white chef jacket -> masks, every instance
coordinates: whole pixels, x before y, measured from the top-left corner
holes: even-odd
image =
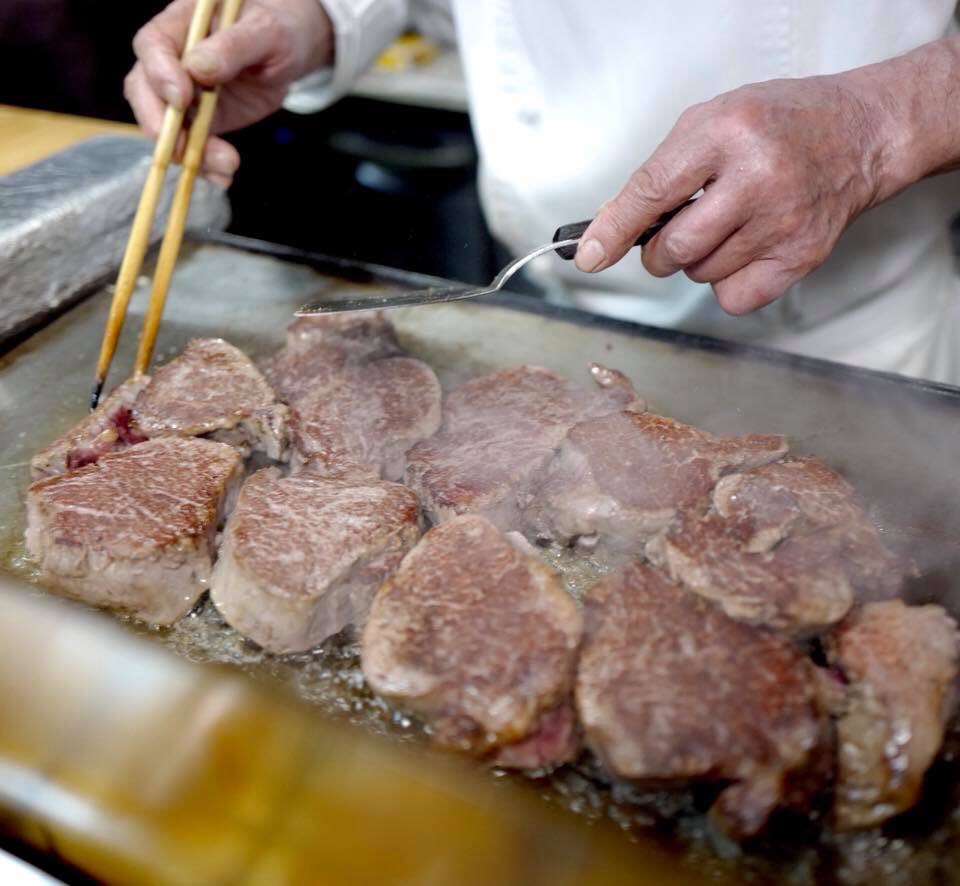
[[[749,82],[832,73],[889,58],[954,31],[955,0],[677,0],[670,3],[629,0],[451,0],[481,161],[480,194],[491,231],[517,255],[549,240],[558,224],[591,217],[656,147],[686,107]],[[721,312],[709,288],[678,274],[662,280],[645,273],[636,249],[614,267],[588,276],[550,255],[538,260],[533,271],[555,295],[591,310],[652,324],[746,341],[843,362],[960,384],[960,292],[948,230],[949,219],[960,210],[960,176],[952,174],[921,182],[852,223],[825,264],[768,307],[742,318]],[[385,45],[409,23],[413,0],[322,0],[336,29],[335,67],[295,84],[286,107],[303,112],[320,109],[342,95]],[[422,0],[435,16],[444,0]]]

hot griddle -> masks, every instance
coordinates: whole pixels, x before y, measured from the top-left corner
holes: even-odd
[[[841,470],[865,496],[890,545],[913,555],[924,574],[907,591],[912,602],[938,601],[960,616],[960,389],[604,318],[507,293],[470,303],[453,303],[391,312],[404,349],[435,367],[445,391],[479,373],[525,362],[551,367],[589,386],[588,364],[594,360],[627,372],[652,409],[719,433],[774,432],[788,434],[793,452],[815,454]],[[845,882],[880,881],[889,873],[936,877],[951,861],[953,794],[940,789],[937,804],[893,831],[812,843],[812,832],[779,834],[732,860],[730,846],[716,846],[702,825],[697,796],[608,790],[588,764],[542,780],[521,780],[551,801],[591,816],[610,816],[642,840],[658,832],[685,861],[761,878],[828,874]],[[349,297],[370,286],[420,287],[442,283],[430,277],[335,259],[226,234],[191,241],[175,276],[156,352],[159,363],[178,353],[191,336],[221,335],[257,359],[281,347],[294,308],[325,293]],[[7,494],[0,501],[0,543],[6,552],[1,567],[12,577],[31,579],[31,564],[22,557],[23,506],[30,454],[83,416],[97,347],[109,303],[109,292],[102,288],[61,317],[10,348],[0,361],[0,469]],[[319,655],[267,657],[226,627],[208,604],[169,632],[138,631],[189,658],[230,662],[259,677],[282,680],[325,711],[401,740],[418,741],[416,725],[387,713],[362,687],[351,637],[334,638]],[[108,388],[131,366],[147,294],[142,285],[133,301]],[[576,594],[603,565],[586,562],[558,562]],[[958,780],[945,763],[943,785]]]

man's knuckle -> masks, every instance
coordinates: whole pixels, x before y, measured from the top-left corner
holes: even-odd
[[[149,51],[154,42],[152,32],[153,26],[148,23],[140,28],[135,34],[133,38],[132,44],[134,52],[138,58]]]
[[[831,251],[832,241],[822,227],[810,213],[800,208],[794,208],[774,231],[771,246],[774,252],[784,259],[784,264],[789,264],[795,267],[811,270],[824,261]]]
[[[248,23],[251,30],[260,31],[260,38],[264,45],[274,46],[285,38],[286,32],[278,12],[274,8],[259,5],[251,7]]]
[[[274,44],[275,50],[278,56],[283,59],[287,59],[293,51],[295,41],[293,32],[290,29],[280,26],[274,40]]]
[[[712,276],[705,266],[694,265],[684,269],[685,275],[692,281],[699,284],[703,284],[711,282]]]
[[[251,4],[248,11],[244,16],[246,23],[252,27],[267,29],[273,26],[276,19],[276,14],[274,10],[261,4]]]
[[[739,103],[726,108],[718,115],[713,123],[713,129],[717,142],[723,146],[729,154],[735,157],[756,156],[765,153],[768,137],[768,133],[758,116],[750,107],[744,108]]]
[[[710,110],[710,102],[702,102],[688,106],[679,116],[677,122],[677,126],[682,128],[691,127],[695,127],[700,124],[705,114],[708,114]]]
[[[820,240],[813,253],[812,259],[814,263],[814,268],[826,261],[831,254],[833,250],[834,243],[823,240]]]
[[[670,178],[659,166],[648,164],[637,169],[631,177],[626,193],[627,198],[635,205],[644,209],[655,204],[660,204],[669,199],[670,191]]]
[[[641,253],[641,261],[645,268],[652,276],[659,277],[671,276],[677,269],[665,255],[661,244],[654,242],[650,245],[654,248],[645,248]]]
[[[134,92],[137,80],[136,73],[136,68],[134,68],[126,75],[123,81],[123,95],[129,102]]]
[[[695,242],[685,233],[679,232],[675,233],[668,230],[662,235],[662,249],[664,254],[670,262],[679,267],[684,267],[694,261],[697,256]]]
[[[625,207],[620,201],[613,201],[605,209],[605,219],[609,228],[617,239],[626,239],[633,235],[632,232],[635,226],[631,221],[632,216],[629,207]]]
[[[771,232],[776,239],[798,238],[806,227],[807,219],[805,213],[798,208],[793,206],[782,209],[780,216],[771,226]]]
[[[728,111],[729,115],[744,127],[751,130],[764,131],[769,108],[767,100],[761,95],[749,88],[745,88],[732,93]]]
[[[799,276],[805,276],[821,265],[829,256],[831,252],[830,245],[820,240],[808,243],[806,248],[802,250],[795,263],[795,273]]]
[[[713,287],[716,298],[719,304],[724,311],[730,314],[735,314],[739,313],[738,309],[739,295],[739,287],[732,282],[727,280],[723,280],[714,283]]]

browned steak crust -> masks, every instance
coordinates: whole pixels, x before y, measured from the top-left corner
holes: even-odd
[[[392,357],[375,360],[353,362],[317,378],[309,393],[296,400],[292,408],[290,424],[294,471],[311,461],[315,470],[338,472],[349,466],[369,467],[378,475],[390,480],[400,480],[403,474],[406,452],[415,443],[430,436],[439,428],[441,419],[441,388],[433,369],[420,361],[404,357]]]
[[[464,512],[484,515],[503,531],[520,527],[521,515],[546,467],[572,425],[589,417],[629,408],[644,408],[627,379],[619,373],[596,365],[591,369],[598,389],[586,390],[549,369],[523,365],[473,379],[450,393],[444,403],[443,425],[438,433],[409,450],[405,482],[417,491],[425,511],[436,524]]]
[[[167,625],[187,613],[205,589],[213,565],[216,530],[242,475],[241,457],[231,446],[200,439],[162,438],[105,455],[95,464],[36,482],[28,489],[27,549],[40,563],[44,583],[91,604],[124,610],[145,621]]]
[[[309,650],[349,624],[363,625],[372,599],[383,580],[394,573],[405,553],[414,545],[420,534],[419,511],[415,495],[405,487],[371,478],[330,479],[306,473],[284,478],[276,469],[264,469],[247,479],[229,522],[211,585],[211,597],[228,622],[239,631],[273,653]]]
[[[955,621],[937,605],[911,607],[898,600],[870,603],[852,613],[829,639],[829,657],[846,682],[838,729],[838,764],[834,803],[835,824],[841,829],[871,827],[914,805],[919,797],[925,772],[937,754],[943,740],[944,726],[954,704],[960,638]]]
[[[427,722],[437,743],[508,765],[527,767],[563,762],[575,753],[575,732],[569,706],[575,655],[580,635],[580,617],[554,572],[504,537],[485,518],[469,515],[456,518],[432,529],[405,559],[398,573],[377,593],[363,637],[362,659],[365,678],[375,692],[421,715]]]
[[[35,480],[94,463],[103,455],[143,441],[145,437],[132,426],[132,406],[137,397],[150,380],[149,375],[136,379],[130,379],[118,386],[103,400],[95,410],[65,432],[31,459],[31,478]]]
[[[402,355],[393,326],[382,311],[363,311],[299,318],[288,328],[286,346],[262,364],[263,373],[283,401],[292,404],[308,394],[329,373],[340,369],[349,362],[374,360]]]
[[[243,352],[221,339],[192,339],[180,355],[156,370],[150,382],[136,399],[133,409],[136,428],[147,437],[207,435],[235,445],[246,454],[254,450],[261,451],[277,461],[284,456],[286,431],[286,407],[277,402],[276,395],[261,373]]]
[[[634,562],[592,587],[586,601],[585,632],[576,681],[576,702],[587,743],[613,776],[644,784],[683,784],[699,781],[727,784],[711,811],[715,823],[736,838],[759,832],[774,807],[809,797],[809,790],[799,790],[809,772],[816,771],[828,736],[827,723],[816,702],[814,668],[780,636],[733,621],[713,605],[675,585],[650,565]]]
[[[749,435],[724,439],[666,417],[647,412],[618,412],[579,423],[569,431],[527,516],[534,533],[567,543],[576,540],[603,548],[608,553],[641,556],[645,542],[670,522],[679,510],[690,507],[709,495],[719,478],[730,471],[766,463],[782,457],[787,449],[784,437],[777,435]]]
[[[721,478],[709,501],[681,513],[648,547],[648,554],[684,586],[718,603],[728,615],[744,621],[797,632],[820,631],[842,619],[855,601],[891,597],[901,588],[904,566],[886,549],[849,483],[822,462],[808,457],[791,457]]]

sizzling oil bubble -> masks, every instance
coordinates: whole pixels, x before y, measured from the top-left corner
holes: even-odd
[[[4,569],[16,577],[34,583],[38,583],[41,573],[39,563],[27,553],[23,533],[22,531],[11,531],[6,537],[0,557],[0,563]]]
[[[162,643],[184,658],[197,663],[215,662],[234,666],[258,680],[282,683],[304,700],[320,708],[323,712],[380,734],[408,740],[419,735],[421,730],[410,718],[397,715],[369,691],[362,677],[359,644],[349,629],[329,639],[314,650],[305,653],[278,655],[269,653],[231,628],[223,619],[209,598],[205,598],[190,614],[172,626],[154,630],[133,621],[128,622],[131,628]]]
[[[610,567],[597,558],[576,548],[551,545],[537,550],[541,557],[560,574],[567,590],[577,603],[582,603],[588,589],[599,579],[611,572]]]

